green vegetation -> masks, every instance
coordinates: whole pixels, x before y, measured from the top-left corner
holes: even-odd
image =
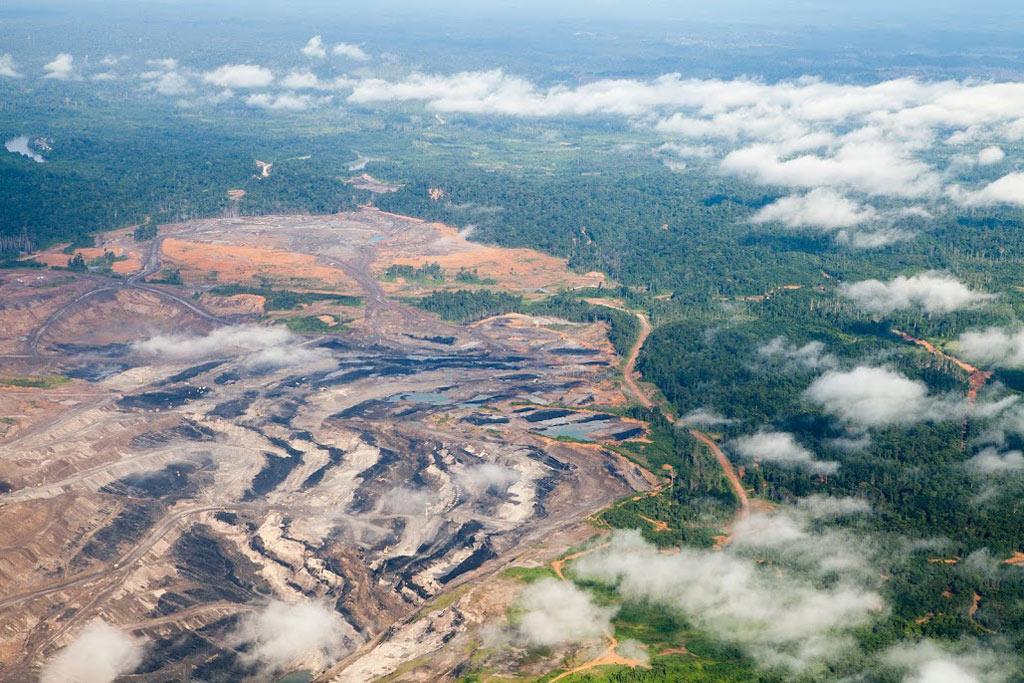
[[[69,377],[57,374],[46,374],[48,375],[28,376],[0,376],[0,386],[52,389],[67,384],[71,381]]]
[[[434,262],[425,264],[417,268],[410,265],[397,264],[393,264],[386,269],[384,276],[386,280],[394,281],[400,278],[408,282],[421,282],[426,281],[443,282],[445,278],[444,272],[439,263]]]
[[[320,292],[302,292],[287,290],[275,290],[269,287],[252,287],[234,284],[216,285],[208,291],[211,295],[227,297],[242,294],[253,294],[265,297],[265,310],[269,311],[298,309],[304,304],[319,302],[328,302],[345,306],[359,306],[362,302],[361,297],[350,295]]]
[[[460,322],[468,322],[496,315],[511,313],[558,317],[574,322],[605,322],[608,326],[608,337],[619,353],[625,355],[634,343],[639,333],[639,324],[633,314],[607,307],[590,304],[576,297],[574,293],[566,292],[538,301],[527,301],[520,295],[484,290],[445,290],[434,292],[412,303],[445,319]]]
[[[298,333],[317,334],[341,334],[347,331],[346,323],[351,321],[349,320],[337,321],[332,324],[324,321],[318,316],[301,316],[297,317],[288,317],[277,319],[291,330]]]

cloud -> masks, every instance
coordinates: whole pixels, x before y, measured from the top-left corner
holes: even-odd
[[[750,222],[757,224],[778,222],[790,228],[807,227],[816,227],[831,229],[854,226],[876,219],[878,214],[873,208],[851,200],[830,189],[820,188],[811,191],[804,195],[793,195],[781,198],[762,208],[751,217]]]
[[[802,498],[797,501],[798,508],[805,511],[813,518],[821,518],[838,517],[868,513],[872,510],[871,505],[863,499],[851,497],[836,498],[816,494]]]
[[[999,452],[996,448],[990,447],[982,450],[967,461],[967,466],[978,473],[987,475],[1014,472],[1024,470],[1024,454],[1020,451]]]
[[[967,192],[956,186],[951,191],[952,196],[960,203],[966,206],[991,206],[1001,204],[1008,204],[1024,206],[1024,172],[1012,172],[992,182],[980,190],[972,192]]]
[[[203,81],[222,87],[246,89],[270,86],[274,79],[273,72],[264,67],[251,64],[235,64],[222,66],[212,71],[203,74]]]
[[[998,146],[990,146],[981,150],[976,157],[978,164],[984,166],[996,164],[1004,160],[1005,156],[1005,152]]]
[[[159,59],[153,59],[147,60],[146,64],[166,70],[176,70],[178,65],[177,59],[171,58],[163,58]]]
[[[511,486],[519,481],[521,476],[517,470],[495,463],[488,462],[459,472],[457,476],[459,483],[472,495],[479,496],[489,493],[502,494]]]
[[[228,639],[232,647],[250,646],[239,658],[251,664],[259,664],[265,672],[274,673],[302,664],[318,670],[328,666],[350,650],[351,629],[338,614],[326,606],[311,602],[287,603],[275,599],[258,613],[247,615]]]
[[[546,578],[531,584],[524,590],[516,605],[524,612],[516,628],[519,639],[533,646],[552,646],[567,642],[574,642],[601,637],[606,631],[610,631],[610,621],[616,609],[596,606],[588,593],[570,583],[551,578]]]
[[[575,576],[614,585],[626,599],[647,600],[679,611],[696,626],[745,649],[763,664],[807,671],[853,647],[850,631],[870,622],[882,603],[877,593],[859,586],[853,575],[866,570],[840,545],[852,546],[843,538],[810,534],[795,517],[783,516],[771,519],[755,514],[756,519],[745,523],[734,536],[734,542],[719,552],[684,547],[675,555],[663,555],[635,531],[613,533],[609,547],[576,560],[572,566]],[[806,564],[804,572],[781,572],[756,560],[767,551],[787,556],[791,552]],[[832,581],[818,585],[813,576],[832,573]],[[844,563],[830,562],[838,555]]]
[[[822,406],[823,410],[845,421],[867,427],[875,427],[935,419],[954,419],[963,412],[963,408],[958,409],[946,401],[929,396],[926,385],[922,381],[911,380],[897,372],[881,367],[859,366],[849,371],[828,371],[812,383],[805,392],[805,397]]]
[[[840,295],[852,300],[862,309],[874,313],[889,314],[895,311],[916,308],[932,314],[944,314],[971,307],[993,298],[992,295],[972,290],[952,276],[931,272],[926,272],[909,277],[899,276],[887,283],[874,279],[851,283],[843,283],[839,289]]]
[[[44,78],[63,80],[68,80],[74,77],[73,62],[73,56],[67,53],[60,53],[50,62],[43,66],[45,73]]]
[[[309,95],[297,95],[293,93],[286,93],[275,95],[263,93],[246,96],[245,101],[249,106],[275,111],[304,111],[330,101],[330,97],[322,98],[316,98]]]
[[[132,672],[142,663],[145,641],[134,638],[100,620],[96,620],[87,625],[73,642],[59,652],[43,667],[40,678],[41,683],[111,683],[118,677]]]
[[[188,79],[184,76],[174,71],[159,75],[150,85],[160,94],[170,96],[178,96],[191,93],[193,89]]]
[[[99,72],[101,73],[96,73],[90,76],[89,80],[96,82],[105,82],[110,81],[117,80],[118,76],[115,72]]]
[[[959,353],[971,362],[1008,367],[1019,367],[1024,366],[1024,328],[1013,330],[1008,330],[996,327],[990,327],[983,330],[970,330],[962,333],[956,341],[955,346]]]
[[[911,239],[916,235],[913,231],[897,228],[881,228],[876,230],[851,232],[844,230],[839,231],[836,236],[837,242],[850,245],[855,248],[864,249],[872,249]]]
[[[681,426],[711,426],[726,425],[735,422],[735,420],[725,417],[713,411],[703,408],[698,408],[683,416],[679,419],[677,424]]]
[[[721,170],[728,174],[740,176],[761,184],[803,188],[844,188],[872,195],[883,195],[912,198],[936,194],[940,188],[939,176],[925,163],[915,159],[900,145],[881,141],[849,142],[841,146],[830,156],[807,154],[788,158],[777,145],[760,143],[731,152],[721,161]]]
[[[388,490],[380,499],[380,511],[384,514],[407,516],[416,516],[423,517],[428,513],[430,504],[437,499],[436,494],[426,489],[412,489],[404,487],[399,487]]]
[[[309,39],[305,46],[301,48],[301,52],[308,57],[313,58],[322,58],[326,56],[326,52],[321,35],[315,35]]]
[[[784,467],[792,467],[805,468],[820,474],[831,474],[838,470],[838,463],[827,461],[817,461],[812,452],[798,444],[792,434],[785,432],[760,431],[753,435],[739,438],[732,442],[733,447],[741,456],[756,462],[772,462]]]
[[[838,362],[835,356],[825,352],[825,345],[821,342],[813,341],[798,347],[793,344],[784,336],[779,336],[767,342],[758,348],[758,355],[766,357],[775,357],[783,359],[801,368],[813,370],[835,368]]]
[[[9,54],[0,55],[0,77],[21,78],[23,75],[16,70],[16,66],[11,55]]]
[[[346,58],[358,61],[365,61],[369,59],[369,55],[360,47],[354,44],[342,43],[338,43],[332,50],[333,55],[346,57]]]
[[[886,651],[881,660],[891,667],[901,670],[905,674],[904,683],[1000,683],[1009,679],[1012,667],[1007,657],[993,650],[984,649],[969,642],[957,644],[941,644],[936,641],[925,639],[915,643],[900,644]]]
[[[326,350],[317,348],[312,349],[302,346],[302,339],[283,327],[266,327],[250,325],[217,328],[204,336],[159,335],[133,345],[134,352],[172,362],[242,353],[248,354],[242,361],[245,366],[256,368],[278,368],[319,363],[331,357]]]

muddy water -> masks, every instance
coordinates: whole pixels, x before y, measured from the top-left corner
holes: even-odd
[[[19,154],[30,158],[39,163],[45,163],[45,159],[40,155],[29,148],[29,136],[20,136],[18,137],[9,139],[5,141],[5,147],[8,152]]]

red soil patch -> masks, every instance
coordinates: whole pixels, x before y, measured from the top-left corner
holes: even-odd
[[[324,266],[315,265],[316,256],[266,247],[199,243],[167,238],[161,246],[166,257],[186,269],[200,272],[191,276],[186,272],[182,273],[183,279],[202,279],[205,273],[216,270],[219,281],[251,281],[260,276],[283,281],[308,280],[322,281],[330,285],[352,287],[351,280],[340,269]]]

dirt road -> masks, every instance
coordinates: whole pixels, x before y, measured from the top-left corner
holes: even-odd
[[[705,434],[695,429],[691,429],[690,434],[708,447],[716,457],[740,505],[739,518],[743,519],[749,516],[750,504],[748,495],[728,458],[715,441]]]

